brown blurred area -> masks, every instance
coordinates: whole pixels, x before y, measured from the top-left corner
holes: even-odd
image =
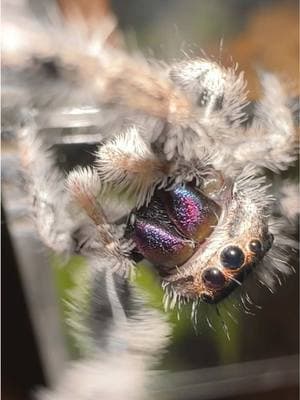
[[[57,0],[58,3],[64,15],[68,18],[73,18],[75,13],[79,14],[85,19],[90,22],[94,23],[98,22],[104,17],[111,15],[110,2],[109,0],[88,0],[90,1],[82,0]]]
[[[245,75],[247,80],[251,98],[256,98],[259,96],[260,86],[255,68],[260,68],[277,73],[284,78],[287,78],[293,87],[294,94],[300,94],[299,73],[299,6],[294,2],[286,2],[275,3],[261,8],[257,8],[250,17],[243,32],[238,35],[227,47],[228,54],[232,56],[233,60],[238,62],[241,70],[245,71]]]
[[[112,46],[117,47],[123,46],[123,39],[121,33],[117,28],[117,23],[115,16],[111,9],[110,0],[57,0],[58,5],[67,21],[75,25],[78,21],[82,25],[83,23],[87,32],[91,35],[96,32],[104,21],[107,20],[114,21],[116,25],[115,27],[107,39],[108,43]]]

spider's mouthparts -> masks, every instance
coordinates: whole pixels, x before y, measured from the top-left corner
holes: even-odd
[[[138,210],[134,210],[129,219],[126,231],[126,236],[131,238],[136,245],[137,251],[160,269],[170,272],[177,267],[183,265],[187,260],[191,258],[205,240],[212,232],[217,224],[221,211],[220,206],[197,189],[190,184],[177,185],[170,190],[157,190],[148,206],[144,206]]]

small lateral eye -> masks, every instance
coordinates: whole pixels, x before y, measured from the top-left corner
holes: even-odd
[[[260,241],[256,239],[252,240],[251,240],[249,244],[249,248],[251,252],[256,253],[254,254],[259,255],[262,251],[262,245]]]
[[[269,232],[267,241],[265,245],[265,250],[268,251],[269,251],[272,246],[272,245],[274,241],[274,236],[271,232],[270,234]]]
[[[236,269],[240,268],[243,264],[245,259],[243,251],[238,247],[236,246],[229,246],[224,249],[223,250],[220,257],[222,265],[227,268],[232,269]]]
[[[207,268],[203,273],[202,277],[205,283],[209,288],[213,289],[217,289],[223,287],[225,283],[225,278],[222,272],[217,268]]]

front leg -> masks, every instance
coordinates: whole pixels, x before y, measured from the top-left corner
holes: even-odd
[[[104,259],[104,264],[109,264],[112,271],[120,273],[123,275],[128,276],[132,268],[132,264],[128,257],[132,248],[131,243],[123,238],[123,231],[121,227],[109,222],[107,217],[101,204],[101,198],[104,192],[102,186],[99,176],[96,170],[92,168],[79,168],[72,171],[68,176],[66,182],[66,186],[73,201],[78,207],[86,213],[91,223],[83,224],[73,235],[77,243],[77,252],[91,260],[94,265],[100,265],[92,260],[97,259]]]
[[[290,99],[278,78],[270,73],[264,73],[261,80],[264,96],[261,101],[256,104],[252,118],[246,126],[244,135],[241,139],[240,144],[233,146],[233,156],[236,162],[240,164],[252,163],[255,165],[268,168],[276,172],[280,170],[286,170],[289,166],[297,157],[297,148],[296,119],[293,114],[293,107],[290,106]],[[299,112],[299,105],[296,105]]]

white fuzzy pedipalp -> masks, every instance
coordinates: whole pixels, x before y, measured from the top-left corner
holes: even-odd
[[[78,168],[69,173],[66,182],[66,186],[71,195],[81,208],[84,209],[88,216],[98,225],[107,223],[106,217],[97,199],[102,189],[100,179],[97,173],[94,169],[88,167],[86,168]]]
[[[149,146],[141,137],[136,127],[132,127],[109,142],[100,147],[97,154],[96,164],[99,175],[104,182],[111,185],[119,191],[125,190],[129,196],[134,196],[138,206],[143,204],[149,200],[157,183],[163,182],[168,171],[168,164],[158,159]]]

